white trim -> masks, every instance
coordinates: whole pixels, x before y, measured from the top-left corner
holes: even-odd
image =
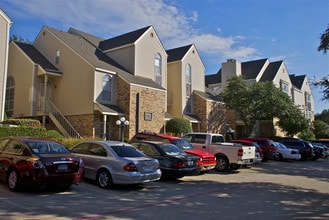
[[[118,73],[110,70],[108,70],[96,67],[95,70],[96,71],[107,73],[114,75],[115,75]]]

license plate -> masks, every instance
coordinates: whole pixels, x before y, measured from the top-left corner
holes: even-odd
[[[58,171],[66,171],[68,169],[68,165],[64,164],[59,164],[58,167]]]
[[[188,161],[188,166],[192,166],[193,165],[193,161]]]
[[[143,169],[145,172],[151,172],[153,170],[153,166],[144,166]]]

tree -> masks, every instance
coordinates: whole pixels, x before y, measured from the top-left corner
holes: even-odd
[[[329,138],[329,125],[326,123],[320,120],[314,120],[313,125],[313,129],[315,136],[317,139],[324,138]]]
[[[22,38],[21,36],[13,35],[12,35],[9,40],[11,41],[15,41],[29,44],[33,44],[32,43],[30,40]]]
[[[301,132],[309,130],[310,127],[309,122],[304,116],[303,114],[298,107],[294,105],[289,104],[279,112],[278,116],[279,120],[277,124],[281,129],[285,131],[288,137],[292,137],[297,134]]]
[[[190,132],[192,131],[192,128],[189,121],[185,119],[181,118],[174,118],[170,120],[169,120],[166,125],[166,131],[170,133],[174,133],[175,135],[175,136]]]
[[[244,80],[241,76],[230,78],[228,81],[227,87],[220,94],[227,106],[232,109],[236,110],[245,125],[246,131],[246,135],[249,136],[252,134],[255,124],[257,120],[272,120],[274,117],[279,119],[278,125],[289,135],[293,135],[307,128],[308,124],[307,121],[298,108],[293,102],[289,96],[278,88],[270,81],[264,82],[257,82],[253,84],[250,84]]]
[[[315,120],[320,120],[328,124],[329,126],[329,109],[327,109],[323,110],[320,114],[315,114]]]
[[[322,100],[325,101],[329,101],[329,75],[328,75],[317,81],[313,82],[313,85],[316,87],[321,87],[322,90],[323,88],[322,94],[323,92],[323,96]],[[320,39],[320,44],[318,47],[318,51],[323,51],[324,54],[326,54],[329,49],[329,23],[328,26],[326,30],[321,34]]]
[[[312,83],[314,87],[320,87],[323,91],[322,90],[323,95],[322,100],[325,101],[329,101],[329,75],[325,77],[324,77],[321,79]]]
[[[318,51],[323,51],[324,54],[326,54],[329,49],[329,23],[328,26],[326,30],[321,34],[320,39],[320,45],[318,47]]]

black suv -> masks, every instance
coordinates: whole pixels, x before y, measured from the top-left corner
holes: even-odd
[[[293,138],[287,138],[279,141],[280,142],[287,146],[288,148],[297,149],[301,155],[301,160],[308,160],[306,159],[314,160],[319,158],[315,155],[314,148],[310,142],[301,139]]]

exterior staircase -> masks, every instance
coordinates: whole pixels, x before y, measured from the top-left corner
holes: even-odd
[[[56,107],[50,100],[48,100],[47,107],[48,111],[48,115],[55,125],[62,133],[66,138],[73,138],[82,139],[81,135],[77,132],[71,124],[64,116]]]

